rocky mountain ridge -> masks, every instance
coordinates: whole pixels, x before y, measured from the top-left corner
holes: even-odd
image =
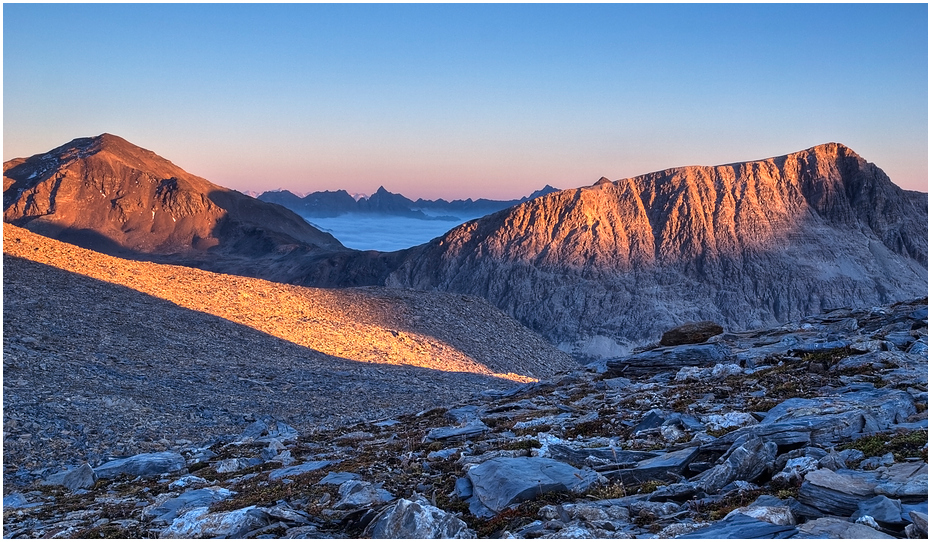
[[[403,264],[387,278],[391,286],[459,292],[483,297],[528,326],[579,356],[603,357],[623,353],[631,347],[656,340],[662,330],[687,321],[714,320],[733,330],[772,325],[838,306],[867,306],[915,297],[927,291],[927,194],[902,191],[879,169],[843,146],[831,143],[777,158],[722,166],[677,168],[612,182],[604,179],[590,187],[560,191],[457,227],[444,236],[408,253]]]
[[[474,216],[492,213],[559,190],[548,185],[523,198],[512,200],[471,199],[447,201],[443,199],[431,200],[419,199],[414,201],[400,194],[391,193],[382,186],[373,194],[365,198],[354,199],[346,190],[312,192],[302,197],[296,195],[287,190],[266,191],[256,196],[260,200],[278,204],[288,208],[304,217],[332,217],[350,213],[381,214],[429,220],[455,220],[461,216]],[[428,210],[435,213],[449,213],[450,216],[438,215],[427,215],[423,210]]]
[[[5,476],[4,537],[12,538],[61,537],[264,538],[678,538],[928,538],[927,303],[926,299],[863,310],[841,309],[776,328],[716,335],[708,343],[676,345],[638,354],[680,359],[676,351],[712,346],[719,356],[701,363],[627,372],[638,360],[626,358],[507,389],[489,390],[443,407],[340,426],[301,431],[284,419],[261,414],[243,419],[239,429],[217,439],[163,439],[141,454],[128,445],[124,456],[86,459],[80,453],[48,469],[23,469]],[[36,416],[5,423],[5,446],[45,420]]]

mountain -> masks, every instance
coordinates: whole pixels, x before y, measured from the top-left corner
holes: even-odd
[[[151,254],[184,254],[208,251],[254,254],[273,252],[295,245],[327,249],[342,249],[341,244],[330,235],[318,230],[289,210],[261,202],[188,173],[152,152],[136,146],[117,136],[105,134],[97,137],[76,139],[45,154],[4,163],[4,220],[50,236],[91,246]]]
[[[258,200],[191,175],[164,158],[114,135],[104,134],[96,137],[76,139],[47,153],[4,162],[4,221],[54,238],[113,255],[193,266],[220,272],[259,277],[282,282],[328,286],[357,286],[383,283],[387,273],[396,266],[398,255],[353,251],[342,246],[332,235],[318,230],[288,208]]]
[[[387,285],[479,295],[581,358],[620,355],[633,346],[657,340],[662,331],[687,321],[714,320],[734,331],[773,325],[840,306],[870,306],[927,295],[927,194],[901,190],[880,170],[843,145],[833,143],[770,159],[712,167],[681,167],[612,182],[603,179],[592,186],[553,193],[465,224],[408,253],[402,266],[389,276]]]
[[[257,196],[260,200],[284,206],[305,217],[314,218],[326,218],[352,213],[382,214],[429,220],[455,220],[459,217],[489,214],[556,191],[553,187],[546,185],[543,189],[537,190],[529,196],[514,200],[506,200],[472,199],[448,201],[442,199],[434,200],[420,199],[413,201],[403,195],[390,192],[382,186],[372,196],[355,199],[344,190],[315,192],[300,197],[286,190],[280,190],[264,192]],[[449,214],[441,216],[427,215],[425,210]]]
[[[331,217],[357,211],[357,204],[355,199],[344,190],[315,192],[304,197],[300,197],[286,190],[264,192],[255,196],[260,200],[281,205],[303,216],[314,217]]]

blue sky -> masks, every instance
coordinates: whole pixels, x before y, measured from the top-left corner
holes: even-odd
[[[928,191],[928,5],[119,5],[3,5],[4,160],[43,152],[75,138],[112,132],[165,157],[190,172],[239,191],[287,188],[297,192],[332,189],[371,193],[380,185],[413,198],[518,197],[548,184],[563,188],[590,184],[602,176],[617,179],[680,165],[709,165],[776,156],[832,141],[844,143],[885,171],[900,187]]]

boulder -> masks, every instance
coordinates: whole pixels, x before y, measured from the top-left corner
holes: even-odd
[[[694,322],[687,323],[664,332],[660,341],[660,345],[665,346],[674,346],[703,343],[712,337],[723,333],[723,327],[711,321]]]
[[[143,517],[148,518],[152,521],[159,522],[164,525],[171,522],[182,514],[195,508],[208,507],[213,503],[229,498],[235,493],[224,488],[216,487],[207,488],[187,491],[176,497],[146,507],[143,511]]]
[[[875,497],[859,503],[857,511],[851,517],[852,520],[863,516],[870,516],[877,522],[881,524],[892,525],[903,525],[907,522],[903,519],[903,510],[901,501],[890,499],[882,494]]]
[[[805,523],[799,526],[798,530],[803,534],[811,538],[858,539],[896,538],[865,525],[854,523],[837,518],[823,517]]]
[[[467,475],[473,486],[473,498],[478,499],[482,505],[496,513],[513,504],[528,500],[540,494],[555,491],[583,491],[599,480],[598,474],[590,470],[579,470],[565,463],[542,457],[519,457],[515,458],[500,458],[489,460],[470,469]]]
[[[76,491],[80,489],[88,489],[94,486],[98,478],[94,471],[89,464],[85,463],[80,467],[51,475],[42,482],[42,485],[48,485],[63,486],[72,491]]]
[[[699,452],[699,447],[690,447],[656,456],[639,461],[635,466],[628,468],[611,469],[605,468],[600,469],[603,475],[611,479],[619,479],[626,485],[635,485],[654,480],[678,481],[687,467]]]
[[[825,513],[845,517],[849,517],[855,513],[862,502],[873,497],[877,483],[874,476],[866,473],[844,469],[833,471],[826,469],[820,469],[807,473],[804,481],[799,490],[798,499],[801,503],[820,510]]]
[[[265,513],[253,506],[227,512],[209,513],[208,507],[201,507],[191,510],[174,520],[171,525],[159,532],[159,538],[240,538],[251,531],[268,525],[269,519]]]
[[[777,445],[772,442],[767,442],[759,437],[752,437],[738,445],[737,443],[726,453],[721,463],[699,475],[697,479],[703,488],[709,493],[714,493],[730,483],[736,481],[744,481],[751,482],[761,476],[765,471],[772,471],[777,452]]]
[[[111,461],[97,467],[93,470],[99,478],[112,478],[120,475],[141,476],[145,477],[174,472],[186,469],[186,462],[183,456],[175,452],[142,453],[131,457]]]
[[[377,539],[452,539],[475,538],[475,532],[468,528],[465,522],[454,515],[444,511],[421,500],[414,500],[400,499],[395,503],[390,505],[380,512],[365,530],[365,536]]]
[[[381,484],[374,484],[367,482],[356,480],[350,480],[339,485],[339,493],[340,499],[332,508],[340,510],[364,508],[368,508],[391,501],[394,497],[391,493],[386,490],[382,489]]]

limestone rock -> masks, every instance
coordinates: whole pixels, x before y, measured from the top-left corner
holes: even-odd
[[[379,513],[366,529],[366,533],[369,537],[379,539],[435,539],[439,538],[450,539],[475,538],[475,533],[459,518],[425,502],[408,500],[402,498]]]
[[[521,502],[550,491],[583,491],[599,479],[593,471],[579,470],[567,464],[546,458],[532,457],[519,458],[500,458],[487,461],[469,470],[468,477],[473,486],[473,496],[489,509],[495,512],[499,512],[512,504]]]
[[[268,525],[267,515],[262,512],[255,506],[251,506],[228,512],[221,512],[209,513],[207,506],[193,509],[173,521],[171,525],[159,532],[159,538],[239,538],[252,530]]]
[[[110,478],[124,474],[134,476],[151,476],[178,471],[186,469],[187,464],[183,456],[175,452],[160,452],[156,453],[139,454],[126,458],[112,461],[102,464],[93,470],[99,478]]]
[[[846,521],[841,519],[824,517],[807,522],[799,526],[799,531],[806,535],[814,538],[859,539],[896,538],[882,532],[867,526]]]

